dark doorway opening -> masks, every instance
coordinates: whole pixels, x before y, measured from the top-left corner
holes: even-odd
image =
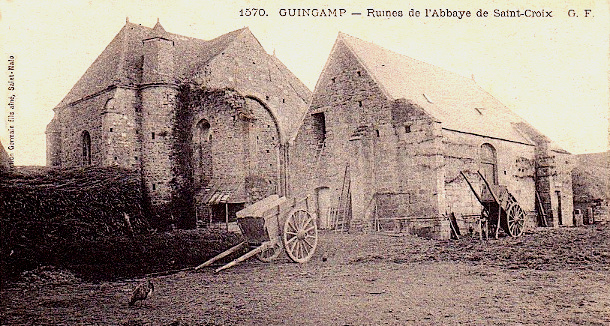
[[[562,214],[562,210],[561,195],[560,191],[556,191],[557,199],[557,211],[558,223],[559,225],[563,225]]]

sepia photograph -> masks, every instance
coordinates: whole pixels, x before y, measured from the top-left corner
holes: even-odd
[[[496,0],[329,1],[311,0],[150,1],[82,0],[0,0],[0,50],[4,70],[0,132],[0,325],[8,325],[386,325],[606,325],[610,323],[610,2],[602,0]]]

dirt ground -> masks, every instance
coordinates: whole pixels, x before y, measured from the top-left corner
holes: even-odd
[[[128,307],[127,302],[137,280],[94,283],[72,281],[65,284],[16,283],[0,291],[0,324],[5,325],[171,325],[278,325],[291,324],[314,325],[446,325],[456,324],[483,325],[610,325],[610,226],[588,226],[579,228],[542,229],[516,239],[504,238],[483,242],[470,238],[448,241],[427,240],[412,236],[395,237],[379,234],[321,234],[318,252],[310,262],[301,265],[290,263],[285,257],[269,265],[252,260],[217,274],[210,268],[199,272],[186,271],[164,276],[151,277],[155,284],[155,293],[140,307]]]

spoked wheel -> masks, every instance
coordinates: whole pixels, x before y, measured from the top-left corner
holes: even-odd
[[[288,215],[284,224],[283,235],[283,239],[284,247],[289,258],[294,262],[303,263],[308,261],[313,255],[317,246],[318,238],[318,232],[316,223],[313,217],[305,210],[300,209],[294,211]]]
[[[281,244],[278,239],[272,246],[261,252],[256,255],[257,259],[261,260],[260,261],[268,263],[276,259],[281,253],[282,248]]]
[[[510,236],[515,237],[520,236],[523,232],[525,221],[525,217],[526,215],[522,208],[515,202],[508,207],[507,212],[507,232]]]

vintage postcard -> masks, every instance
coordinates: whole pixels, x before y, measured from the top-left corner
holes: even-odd
[[[278,325],[299,323],[308,325],[535,324],[610,324],[610,227],[610,3],[601,0],[395,1],[191,1],[18,1],[0,0],[0,42],[3,108],[0,112],[0,199],[1,239],[0,324],[31,325]]]

